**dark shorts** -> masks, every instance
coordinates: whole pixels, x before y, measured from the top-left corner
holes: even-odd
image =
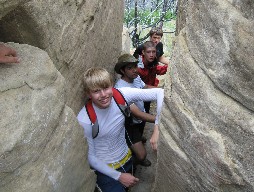
[[[119,181],[112,178],[97,171],[95,171],[95,172],[97,176],[97,184],[99,188],[100,188],[102,192],[125,192],[129,189],[125,187]],[[128,161],[123,165],[124,166],[117,169],[116,170],[123,173],[127,172],[132,174],[132,168],[133,162],[132,158]]]
[[[143,122],[139,124],[135,124],[127,126],[126,127],[126,132],[125,136],[127,144],[129,147],[134,144],[141,141],[142,137],[142,134],[140,130],[145,128],[145,122]]]
[[[149,113],[150,109],[151,102],[150,101],[148,102],[144,102],[144,106],[146,113]]]

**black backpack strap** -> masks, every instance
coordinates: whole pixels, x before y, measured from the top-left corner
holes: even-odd
[[[113,97],[115,101],[117,104],[117,105],[121,111],[125,116],[126,117],[130,117],[130,108],[124,97],[121,92],[117,89],[113,88],[112,91],[113,89]]]
[[[113,97],[119,108],[124,115],[125,117],[125,127],[129,126],[133,124],[133,118],[130,110],[130,106],[129,106],[121,92],[117,89],[113,88]]]

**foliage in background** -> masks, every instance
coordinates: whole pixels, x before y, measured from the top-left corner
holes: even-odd
[[[149,36],[148,32],[144,35],[143,31],[147,31],[146,29],[150,29],[150,28],[155,26],[157,27],[161,27],[165,33],[174,33],[174,31],[164,31],[164,23],[166,23],[176,19],[177,9],[177,0],[125,0],[125,11],[124,24],[128,29],[130,37],[131,37],[133,46],[136,47],[140,44],[144,42]]]

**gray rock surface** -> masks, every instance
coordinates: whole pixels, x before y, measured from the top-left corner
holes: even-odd
[[[184,16],[180,19],[185,23],[184,27],[180,24],[181,29],[176,39],[172,58],[171,75],[166,78],[164,110],[163,109],[160,127],[161,133],[158,154],[158,165],[156,175],[154,191],[164,192],[207,191],[254,191],[254,145],[254,139],[253,135],[254,125],[254,51],[253,47],[254,41],[254,26],[253,13],[254,5],[253,1],[228,1],[224,0],[198,1],[180,1]]]
[[[0,88],[1,92],[0,97],[0,107],[2,114],[0,125],[0,192],[18,191],[20,192],[35,191],[93,191],[94,187],[95,175],[89,168],[87,160],[87,145],[83,135],[83,130],[78,124],[74,113],[66,104],[65,82],[63,77],[57,70],[50,59],[47,53],[35,47],[27,45],[8,44],[17,50],[21,59],[20,64],[0,64],[0,75],[1,79]]]
[[[47,0],[32,0],[17,7],[6,15],[0,21],[0,41],[5,42],[14,42],[32,45],[40,48],[46,51],[49,55],[55,66],[59,70],[66,80],[67,103],[76,113],[80,110],[80,106],[84,105],[84,92],[82,89],[82,75],[86,69],[93,66],[106,67],[109,71],[113,73],[113,68],[121,51],[121,47],[123,12],[123,1],[91,0],[57,0],[53,1]],[[6,0],[3,6],[7,6]]]
[[[0,192],[17,191],[57,191],[61,192],[80,191],[94,191],[95,183],[95,175],[90,169],[87,158],[87,144],[84,138],[82,129],[76,120],[76,116],[86,100],[82,84],[84,71],[93,66],[104,67],[113,73],[114,64],[121,52],[121,42],[123,11],[123,1],[93,0],[58,0],[54,1],[46,0],[0,0],[0,42],[14,42],[19,44],[9,43],[16,49],[21,60],[20,64],[0,65],[0,72],[0,108],[3,117],[0,122]]]
[[[129,37],[128,27],[127,29],[124,25],[123,27],[122,38],[122,53],[130,53],[131,47],[132,42],[130,36]]]
[[[28,0],[7,0],[9,1],[5,0],[0,0],[0,19],[6,15],[6,14],[15,9],[15,8],[23,3],[30,1]]]
[[[0,191],[94,191],[95,176],[89,168],[87,160],[87,145],[83,137],[83,130],[78,124],[75,117],[85,100],[82,88],[82,73],[90,66],[102,66],[113,72],[114,64],[120,54],[122,46],[121,42],[123,7],[123,1],[91,0],[87,1],[83,0],[47,1],[39,0],[27,1],[17,0],[6,1],[0,0],[0,41],[21,43],[9,45],[16,48],[22,60],[20,64],[0,65],[0,107],[3,117],[0,122]],[[205,1],[181,0],[179,4],[179,18],[171,69],[165,80],[165,99],[160,126],[161,130],[157,164],[154,182],[144,189],[161,192],[196,191],[254,191],[254,139],[253,135],[254,125],[254,47],[254,1],[218,0]]]

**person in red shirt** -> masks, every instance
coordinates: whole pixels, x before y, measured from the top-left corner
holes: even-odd
[[[138,68],[138,71],[141,78],[144,82],[146,84],[152,86],[158,86],[158,81],[156,77],[156,75],[164,75],[167,71],[168,65],[159,65],[158,61],[156,58],[156,45],[155,43],[151,41],[148,41],[143,44],[142,57],[141,55],[142,59],[143,66]],[[150,107],[150,102],[144,102],[145,109],[147,113],[149,113]]]
[[[163,36],[163,32],[161,28],[159,27],[153,27],[149,32],[150,41],[154,42],[156,46],[156,60],[161,63],[165,65],[169,65],[169,60],[164,56],[163,45],[161,41],[161,40]],[[133,55],[134,57],[138,59],[141,54],[142,56],[143,44],[140,44],[136,49]]]

